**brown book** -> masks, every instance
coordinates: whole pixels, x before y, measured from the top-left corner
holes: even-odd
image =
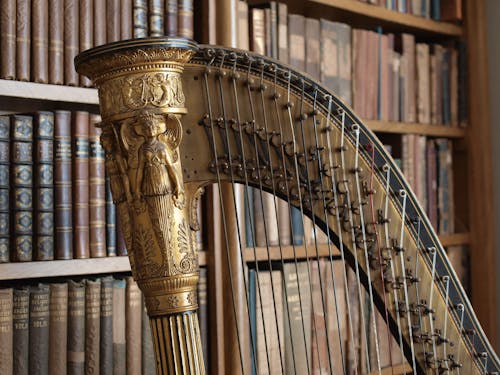
[[[55,259],[71,259],[73,256],[73,232],[72,209],[72,176],[71,159],[72,155],[71,136],[71,112],[67,111],[55,111],[55,118],[54,141],[54,171],[55,230],[56,236]]]
[[[90,243],[90,257],[106,257],[106,219],[105,196],[105,178],[104,151],[100,143],[100,139],[101,129],[95,126],[100,122],[100,116],[91,113],[90,117],[89,134],[89,211]]]
[[[0,78],[5,79],[16,79],[16,0],[5,0],[0,3],[0,49],[2,53],[0,56]]]
[[[289,35],[288,39],[289,53],[289,64],[300,71],[305,71],[305,42],[304,38],[305,32],[305,20],[304,16],[300,15],[292,14],[288,14],[288,29]]]
[[[265,30],[265,20],[264,9],[254,8],[250,10],[251,14],[250,35],[250,47],[252,51],[263,55],[266,53]]]
[[[330,369],[330,365],[327,336],[328,332],[325,317],[326,305],[326,293],[322,294],[323,287],[321,278],[324,278],[325,270],[325,264],[322,259],[321,261],[312,260],[310,264],[313,314],[312,317],[312,334],[311,341],[312,373],[316,374],[329,373]],[[337,363],[336,366],[341,367],[341,363]]]
[[[179,37],[191,39],[193,38],[194,31],[193,16],[193,0],[179,0],[178,5],[178,30],[177,34]]]
[[[462,0],[441,0],[440,5],[440,21],[456,21],[454,22],[462,21],[463,17],[462,6]]]
[[[178,7],[177,0],[165,0],[165,35],[170,36],[177,36],[178,26],[178,17],[181,17],[178,13]]]
[[[430,102],[431,97],[430,92],[430,56],[429,45],[424,43],[419,43],[416,45],[417,65],[417,109],[418,121],[419,123],[430,124],[431,117],[430,112],[431,103]]]
[[[49,79],[49,54],[48,50],[49,36],[49,15],[48,0],[32,0],[32,78],[34,82],[44,83],[48,83]]]
[[[49,313],[49,367],[52,375],[65,375],[67,370],[66,366],[67,358],[67,345],[68,301],[68,283],[51,283],[50,288]]]
[[[164,20],[165,16],[164,11],[164,0],[148,0],[149,10],[148,14],[149,20],[149,26],[150,36],[156,37],[157,36],[164,36]]]
[[[404,110],[402,114],[402,121],[411,123],[416,122],[416,96],[415,81],[416,77],[415,60],[416,55],[415,52],[415,35],[403,33],[401,36],[403,63],[405,66],[405,85],[403,91],[403,103],[402,103]]]
[[[126,310],[125,293],[126,281],[123,279],[115,279],[113,283],[113,324],[112,328],[113,358],[113,375],[122,375],[126,373]]]
[[[288,63],[288,17],[288,13],[287,4],[280,2],[277,3],[278,11],[278,35],[277,39],[278,49],[278,59],[282,62],[286,64]]]
[[[378,119],[385,121],[389,121],[391,107],[390,100],[390,95],[391,87],[390,78],[391,74],[390,53],[390,39],[389,35],[379,34],[380,46],[380,58],[379,97],[379,108]]]
[[[141,375],[142,369],[141,356],[142,334],[141,336],[142,304],[142,294],[137,284],[131,276],[126,277],[126,359],[127,375]]]
[[[308,43],[305,43],[305,72],[309,75],[316,80],[320,80],[320,24],[319,20],[311,18],[305,18],[305,39]]]
[[[68,318],[67,371],[67,375],[83,375],[85,372],[85,290],[85,283],[68,280]]]
[[[132,0],[122,0],[120,5],[121,9],[120,15],[121,27],[121,40],[131,39],[133,35],[133,4]]]
[[[147,0],[133,0],[133,34],[134,38],[142,38],[148,36],[148,16],[147,11],[148,7],[147,4]]]
[[[30,374],[49,375],[49,370],[48,364],[49,362],[49,346],[47,345],[49,338],[49,286],[45,284],[41,284],[31,289],[30,296],[30,307],[29,330],[29,364]]]
[[[120,6],[120,0],[108,0],[106,3],[106,16],[107,14],[106,23],[106,27],[107,43],[108,43],[120,40],[121,34]]]
[[[141,345],[142,353],[142,375],[156,375],[156,364],[154,356],[154,351],[152,339],[151,330],[149,319],[144,302],[142,302],[142,347]],[[202,346],[203,344],[203,331],[201,331],[201,320],[200,322],[200,328],[202,339]],[[205,361],[205,368],[208,369],[207,364]]]
[[[30,56],[31,40],[31,0],[17,0],[16,21],[16,80],[29,81],[30,79],[30,68],[31,60]]]
[[[49,0],[49,65],[49,83],[62,85],[64,82],[64,0]]]
[[[65,84],[71,86],[77,86],[79,82],[78,75],[75,70],[73,61],[79,50],[79,8],[77,0],[64,0],[64,70]]]
[[[89,258],[89,162],[89,113],[84,111],[74,111],[73,138],[72,137],[73,144],[73,196],[74,208],[73,212],[74,234],[74,258]]]
[[[238,0],[238,7],[238,39],[237,46],[239,49],[248,50],[250,49],[249,34],[249,13],[248,4],[246,1]]]
[[[88,375],[99,374],[100,370],[99,358],[100,346],[100,310],[101,288],[101,284],[100,280],[86,280],[85,301],[85,374]]]
[[[28,355],[29,351],[29,306],[30,302],[29,293],[29,288],[25,287],[20,288],[15,288],[13,295],[13,362],[14,374],[19,375],[29,375],[29,359]]]
[[[451,48],[450,51],[450,114],[451,116],[450,121],[452,126],[458,126],[458,89],[459,85],[458,72],[458,52],[456,48]]]
[[[107,26],[106,22],[107,18],[107,9],[105,0],[94,0],[94,32],[93,36],[94,40],[94,46],[98,46],[106,44],[107,38]]]
[[[101,279],[101,289],[100,312],[100,374],[113,374],[113,279],[110,275]]]
[[[198,312],[201,341],[202,345],[205,368],[209,368],[209,327],[208,304],[208,280],[207,276],[208,272],[206,267],[200,267],[200,270],[198,286],[198,302],[199,308]]]
[[[93,18],[94,13],[93,10],[93,0],[79,0],[79,19],[80,23],[79,28],[79,52],[84,51],[93,47],[93,31],[94,33]],[[80,85],[86,87],[91,87],[92,83],[90,79],[80,74]]]
[[[13,288],[7,288],[5,289],[0,289],[0,373],[2,374],[9,375],[13,373],[13,355],[12,357],[13,349]]]

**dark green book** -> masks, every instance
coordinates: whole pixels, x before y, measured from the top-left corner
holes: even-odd
[[[23,287],[19,288],[15,288],[13,298],[13,367],[15,375],[29,375],[29,359],[28,355],[29,351],[29,312],[30,302],[29,295],[30,293],[28,287]]]
[[[100,313],[100,374],[113,374],[113,280],[112,276],[108,276],[101,279],[101,290]]]
[[[71,280],[68,283],[68,318],[67,371],[67,375],[83,375],[85,372],[85,364],[84,360],[85,356],[85,282],[78,282]]]
[[[30,295],[29,339],[29,368],[30,374],[49,375],[49,345],[46,344],[49,342],[49,286],[45,284],[39,284],[38,286],[32,287]]]
[[[9,242],[10,235],[9,214],[9,202],[10,182],[9,178],[10,150],[10,123],[9,116],[0,116],[0,263],[9,262]]]

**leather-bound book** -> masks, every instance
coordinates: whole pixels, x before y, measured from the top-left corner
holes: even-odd
[[[29,364],[30,374],[49,375],[49,370],[48,364],[49,362],[49,346],[47,345],[49,338],[49,286],[45,284],[40,284],[31,289],[30,296],[29,340]]]
[[[110,183],[109,176],[106,176],[105,183],[105,190],[106,224],[106,248],[107,256],[117,256],[116,241],[116,208],[113,201],[110,187]]]
[[[126,318],[125,295],[126,281],[123,279],[115,279],[113,283],[113,319],[112,324],[113,360],[113,375],[121,375],[126,373]]]
[[[16,75],[16,0],[5,0],[0,3],[0,49],[2,53],[0,56],[0,79],[15,79]]]
[[[17,0],[16,17],[16,80],[29,81],[30,79],[30,68],[31,60],[30,56],[31,40],[31,0]]]
[[[71,112],[67,111],[55,111],[54,148],[55,155],[54,160],[55,214],[55,241],[56,245],[55,250],[55,259],[71,259],[73,254],[73,242],[72,201],[72,170],[71,157],[72,153],[71,148]]]
[[[191,39],[193,38],[194,31],[193,14],[193,0],[179,0],[178,7],[178,36],[181,37]]]
[[[107,37],[106,20],[107,13],[106,12],[107,8],[106,7],[106,0],[94,0],[94,36],[93,34],[94,40],[94,46],[97,46],[101,45],[106,44]]]
[[[12,115],[11,120],[11,182],[12,186],[11,195],[11,202],[13,211],[11,217],[11,227],[14,235],[11,241],[12,255],[14,261],[32,261],[33,229],[33,172],[33,160],[32,156],[33,138],[33,117],[25,115]]]
[[[85,372],[84,364],[85,354],[85,283],[68,280],[68,323],[67,366],[67,375],[83,375]]]
[[[84,111],[76,111],[74,114],[73,135],[72,139],[73,145],[73,196],[74,208],[73,212],[74,236],[74,258],[80,259],[83,258],[89,258],[89,166],[89,113]]]
[[[156,375],[156,364],[154,356],[154,351],[152,339],[151,330],[149,319],[145,305],[143,300],[142,305],[142,368],[142,375]],[[206,364],[204,368],[208,368]]]
[[[12,354],[13,348],[13,288],[7,288],[5,289],[0,289],[0,374],[4,374],[9,375],[13,373],[13,358]]]
[[[48,0],[32,0],[32,80],[35,82],[44,83],[48,83],[49,79],[49,53],[48,49],[49,37],[49,15]]]
[[[120,224],[120,218],[117,214],[116,219],[117,223],[116,230],[116,247],[117,255],[120,256],[124,256],[128,255],[128,253],[122,228]]]
[[[49,83],[62,85],[64,82],[64,0],[49,0],[49,48]]]
[[[120,3],[121,9],[120,15],[121,27],[121,40],[131,39],[133,35],[133,5],[132,0],[121,0],[121,5]]]
[[[53,151],[54,139],[54,114],[51,112],[36,112],[34,119],[34,136],[35,140],[34,151],[34,156],[35,168],[34,175],[35,179],[34,184],[34,202],[35,238],[34,242],[35,256],[35,260],[50,260],[54,259],[54,159]]]
[[[149,8],[149,30],[150,36],[164,36],[164,16],[165,18],[164,9],[164,0],[148,0]]]
[[[93,14],[94,16],[93,7],[93,0],[80,0],[79,3],[79,48],[80,52],[89,49],[93,47],[93,36],[94,32],[93,19],[94,21]],[[80,85],[84,87],[91,87],[92,83],[90,79],[80,74]]]
[[[85,374],[88,375],[99,374],[100,370],[99,358],[100,346],[100,310],[101,288],[101,283],[99,279],[97,280],[86,280],[85,309]]]
[[[209,348],[208,343],[209,333],[208,300],[208,290],[207,267],[201,267],[200,272],[198,286],[198,299],[199,311],[198,309],[200,331],[204,360],[205,364],[205,368],[209,368]]]
[[[9,249],[10,227],[9,223],[10,219],[9,205],[10,180],[9,178],[10,174],[9,170],[10,166],[10,121],[9,116],[0,116],[0,263],[9,262]]]
[[[68,296],[68,283],[51,283],[50,288],[49,313],[49,367],[52,375],[66,375],[67,350]]]
[[[29,308],[30,304],[29,295],[29,290],[26,286],[19,288],[15,288],[13,294],[13,373],[16,375],[29,375],[29,370],[28,356],[29,350]]]
[[[110,275],[101,279],[101,289],[100,312],[100,374],[113,374],[113,279]]]
[[[107,17],[105,22],[106,26],[107,44],[108,43],[120,40],[121,33],[120,32],[121,21],[120,18],[120,0],[107,0],[106,5],[106,13]]]
[[[75,70],[73,61],[79,50],[79,6],[77,0],[64,0],[64,70],[65,84],[71,86],[77,86],[79,82],[78,75]]]
[[[141,332],[142,308],[142,294],[137,284],[131,275],[126,278],[126,365],[127,375],[141,375],[142,370],[141,357],[142,336]]]
[[[106,257],[106,231],[105,182],[104,151],[100,143],[101,129],[95,126],[100,120],[100,116],[92,114],[90,115],[89,136],[89,211],[90,243],[90,257]]]
[[[178,7],[177,0],[165,0],[165,35],[170,36],[177,36],[178,28]]]
[[[140,38],[148,36],[148,10],[147,12],[148,7],[147,0],[133,0],[133,38]]]

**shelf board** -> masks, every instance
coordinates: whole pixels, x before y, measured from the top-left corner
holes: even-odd
[[[0,97],[18,98],[25,99],[51,101],[83,104],[98,105],[98,99],[97,90],[92,88],[86,88],[66,86],[29,82],[26,82],[11,80],[0,80]]]
[[[458,25],[446,22],[440,22],[430,19],[418,16],[407,14],[392,10],[379,6],[352,0],[311,0],[311,1],[350,13],[359,16],[380,21],[380,22],[432,33],[458,37],[463,35],[463,28]]]
[[[364,122],[373,132],[379,132],[405,134],[419,134],[429,136],[453,138],[465,138],[465,128],[454,126],[434,125],[426,124],[410,123],[392,122],[373,120],[364,120]]]
[[[256,260],[254,254],[254,248],[247,248],[245,252],[245,261],[249,262],[258,261],[268,261],[268,249],[265,247],[256,247],[255,250]],[[314,244],[310,244],[306,246],[300,245],[295,246],[295,254],[298,259],[306,259],[306,250],[309,257],[313,259],[316,255],[316,250]],[[281,249],[282,256],[284,260],[294,259],[294,246],[282,246]],[[268,247],[271,260],[281,260],[280,248],[277,246]],[[329,256],[329,248],[327,244],[318,245],[318,253],[320,257],[324,257]],[[330,247],[332,256],[340,256],[339,250],[332,244]]]
[[[444,247],[458,245],[466,245],[470,243],[470,233],[466,232],[468,233],[456,233],[448,235],[440,235],[439,238],[441,242],[441,243]]]

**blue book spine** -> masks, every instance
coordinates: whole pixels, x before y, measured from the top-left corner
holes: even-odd
[[[440,19],[440,0],[431,0],[431,18],[437,21],[441,20]]]
[[[255,232],[254,219],[253,204],[254,206],[253,200],[254,188],[246,186],[244,190],[245,191],[244,195],[245,195],[244,199],[245,211],[245,224],[246,246],[252,249],[255,245]]]
[[[291,214],[291,224],[293,244],[296,245],[303,245],[304,232],[303,221],[301,212],[298,208],[292,207]]]
[[[106,176],[105,183],[105,190],[106,224],[106,240],[107,256],[117,256],[116,239],[116,208],[113,201],[110,185],[110,181],[109,176]]]
[[[253,269],[249,269],[248,274],[249,289],[248,304],[249,309],[250,329],[250,343],[251,359],[252,375],[256,375],[257,373],[256,362],[257,364],[257,343],[256,330],[257,326],[256,317],[256,271]]]

